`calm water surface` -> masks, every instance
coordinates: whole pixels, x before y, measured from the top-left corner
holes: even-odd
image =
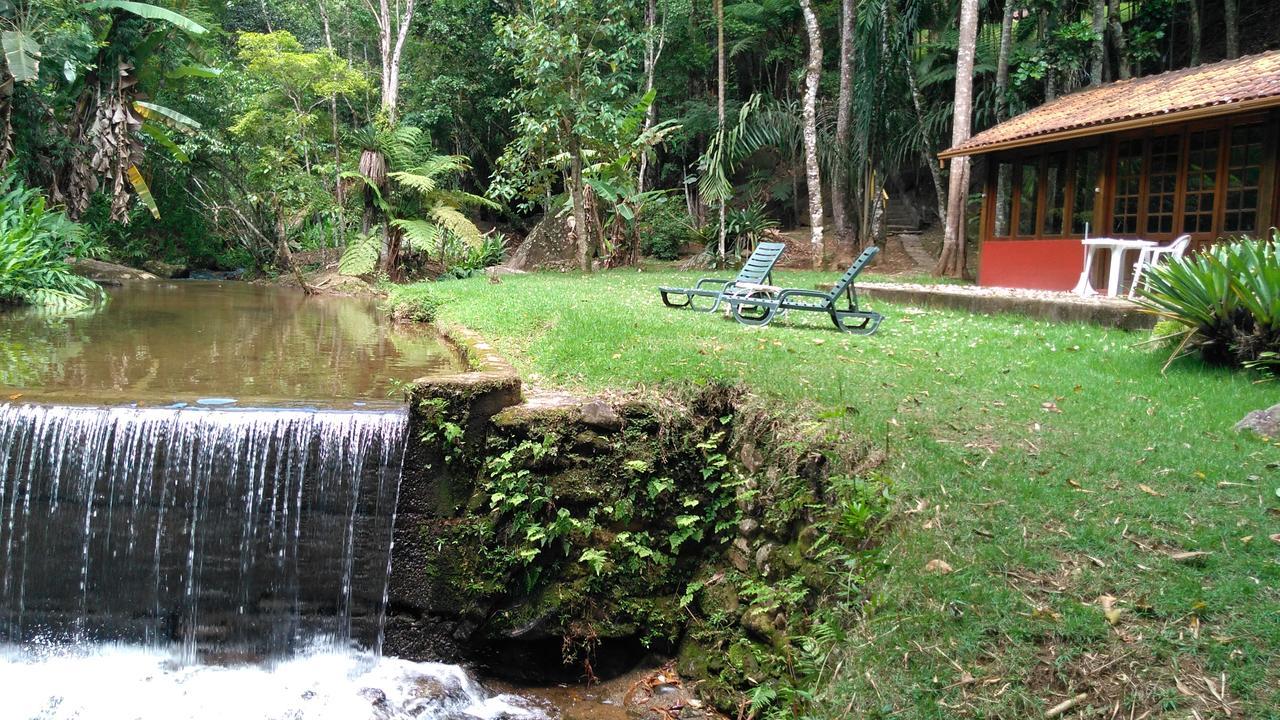
[[[387,322],[371,298],[308,296],[297,290],[239,282],[196,281],[135,283],[108,289],[109,301],[101,309],[65,317],[32,308],[0,310],[0,400],[95,404],[192,404],[245,406],[317,404],[333,407],[383,403],[397,395],[394,383],[427,375],[449,373],[459,368],[458,359],[431,329]]]

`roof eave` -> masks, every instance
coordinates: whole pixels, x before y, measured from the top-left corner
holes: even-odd
[[[939,160],[948,160],[956,157],[988,154],[997,151],[1008,150],[1097,135],[1234,114],[1280,106],[1280,96],[1268,96],[1187,109],[1168,113],[1062,130],[1012,139],[974,147],[951,148],[938,154]]]

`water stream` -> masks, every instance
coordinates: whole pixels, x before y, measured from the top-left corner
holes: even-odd
[[[208,284],[167,284],[113,291],[110,307],[121,324],[99,315],[70,319],[0,313],[0,351],[15,358],[0,374],[5,393],[0,399],[0,720],[99,718],[390,719],[543,718],[543,712],[516,696],[490,694],[460,668],[381,657],[381,646],[397,498],[405,451],[407,412],[376,393],[389,381],[454,367],[437,341],[392,332],[358,302],[354,317],[340,303],[301,303],[277,290],[231,288],[225,296]],[[217,352],[177,334],[178,328],[216,334]]]

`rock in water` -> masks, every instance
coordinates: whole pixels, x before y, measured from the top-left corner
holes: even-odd
[[[1251,431],[1264,438],[1280,438],[1280,403],[1265,410],[1257,410],[1249,413],[1235,425],[1235,430],[1240,432]]]

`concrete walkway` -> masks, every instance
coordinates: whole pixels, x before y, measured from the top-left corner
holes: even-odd
[[[1083,322],[1129,330],[1145,329],[1154,326],[1155,317],[1142,312],[1137,305],[1126,298],[1082,297],[1073,293],[960,285],[938,285],[895,283],[858,283],[857,292],[870,301],[881,300],[902,304],[965,310],[976,313],[1014,313],[1046,320]]]

